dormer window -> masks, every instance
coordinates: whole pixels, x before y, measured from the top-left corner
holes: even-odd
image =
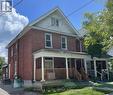
[[[52,17],[51,20],[51,25],[53,26],[57,26],[58,28],[59,24],[59,19],[58,19],[54,17]]]

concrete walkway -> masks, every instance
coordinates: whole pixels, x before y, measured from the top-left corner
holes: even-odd
[[[37,93],[39,92],[36,93],[32,92],[25,92],[23,88],[20,88],[16,89],[11,86],[13,85],[4,85],[3,82],[2,84],[0,80],[0,95],[41,95]]]

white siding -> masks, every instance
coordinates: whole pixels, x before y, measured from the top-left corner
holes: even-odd
[[[46,29],[54,30],[58,32],[68,33],[69,34],[76,34],[74,30],[73,32],[73,30],[69,25],[68,23],[67,25],[67,23],[62,15],[57,11],[54,12],[42,20],[36,24],[34,25],[37,27],[48,28]],[[51,17],[55,17],[55,18],[59,19],[59,26],[58,27],[56,26],[51,26]]]

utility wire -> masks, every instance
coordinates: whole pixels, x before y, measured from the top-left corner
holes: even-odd
[[[66,16],[68,17],[72,15],[82,9],[94,2],[96,0],[90,0],[90,1],[86,3],[80,7],[69,14]]]
[[[90,0],[90,1],[86,3],[77,9],[72,12],[65,17],[67,18],[72,15],[84,8],[94,2],[96,0]],[[45,28],[51,27],[51,26],[52,25],[48,26]]]

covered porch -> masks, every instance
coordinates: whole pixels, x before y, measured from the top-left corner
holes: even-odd
[[[81,52],[74,52],[68,51],[54,50],[43,49],[39,51],[38,51],[34,53],[33,52],[34,60],[34,69],[33,67],[34,75],[34,81],[44,81],[48,80],[63,79],[69,79],[84,80],[88,80],[87,69],[87,60],[91,60],[90,56],[85,53]]]

